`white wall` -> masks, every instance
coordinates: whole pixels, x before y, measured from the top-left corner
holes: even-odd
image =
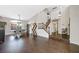
[[[61,23],[61,27],[60,25],[61,29],[59,30],[62,30],[62,28],[68,28],[68,30],[67,34],[69,35],[69,30],[68,26],[69,22],[69,6],[63,6],[62,8],[62,12]]]
[[[78,44],[79,46],[79,6],[71,6],[70,9],[70,42],[76,44]]]

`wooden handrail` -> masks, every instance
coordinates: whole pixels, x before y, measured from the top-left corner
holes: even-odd
[[[50,19],[45,23],[47,24],[41,23],[45,26],[43,28],[49,35],[49,32],[47,30],[48,26],[50,23],[51,22]]]
[[[33,32],[33,36],[37,36],[36,27],[37,29],[37,24],[35,23],[34,22],[32,30]]]

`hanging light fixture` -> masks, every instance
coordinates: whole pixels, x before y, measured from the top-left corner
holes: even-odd
[[[50,16],[51,11],[49,9],[51,8],[45,8],[43,11],[45,12],[47,16],[47,20],[51,20],[51,14]]]
[[[62,14],[61,10],[61,6],[59,6],[58,18],[61,18]]]
[[[45,8],[43,11],[48,15],[50,15],[50,12],[48,8]]]
[[[21,23],[21,17],[19,13],[18,15],[19,19],[17,21],[18,25],[22,24]]]

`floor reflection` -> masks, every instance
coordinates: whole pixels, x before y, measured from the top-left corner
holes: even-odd
[[[51,53],[52,52],[59,53],[63,52],[61,53],[66,52],[70,52],[74,51],[75,52],[74,50],[76,49],[73,50],[73,45],[71,48],[71,45],[67,43],[64,42],[51,39],[50,40],[46,38],[40,37],[38,37],[34,40],[31,36],[29,37],[23,38],[15,39],[15,36],[10,35],[12,36],[7,36],[4,43],[2,44],[0,44],[0,52],[9,53],[22,53],[33,52],[37,52],[35,53],[40,52],[40,53],[43,52],[45,53],[48,52],[46,53],[50,52]],[[79,52],[79,51],[77,48],[78,51],[76,52]],[[78,49],[79,46],[77,46]],[[72,47],[72,51],[71,49]]]

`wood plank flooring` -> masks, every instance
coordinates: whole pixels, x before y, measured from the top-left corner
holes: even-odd
[[[2,44],[0,44],[0,53],[66,53],[75,52],[79,52],[79,46],[72,44],[67,43],[62,41],[50,39],[50,40],[46,38],[40,37],[35,38],[37,39],[33,39],[32,36],[31,36],[24,38],[15,39],[15,36],[11,35],[12,36],[8,36],[5,38],[5,42]]]

